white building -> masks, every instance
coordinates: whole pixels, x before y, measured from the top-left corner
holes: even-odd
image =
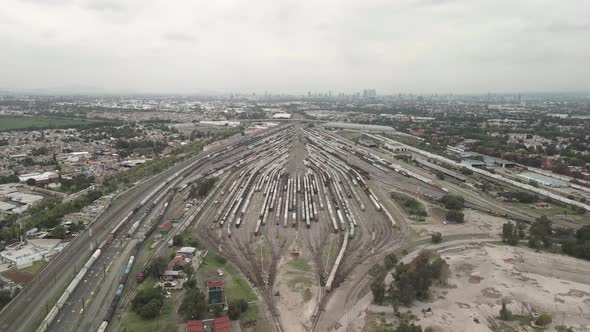
[[[531,181],[531,180],[548,187],[557,188],[566,188],[570,185],[566,182],[558,179],[543,175],[531,172],[524,172],[518,175],[518,177]]]
[[[6,247],[4,251],[0,252],[0,258],[4,261],[14,265],[19,269],[31,266],[34,262],[46,259],[51,255],[56,253],[59,249],[58,246],[62,240],[50,239],[45,239],[43,240],[30,240],[26,242],[20,242],[12,244]]]
[[[273,118],[276,119],[289,119],[291,118],[291,114],[287,113],[284,113],[280,112],[282,113],[277,113],[273,115]]]

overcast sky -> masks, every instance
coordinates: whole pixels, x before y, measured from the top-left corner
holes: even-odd
[[[3,0],[0,9],[0,89],[41,89],[106,92],[179,93],[240,92],[306,93],[310,91],[351,92],[374,87],[381,94],[402,92],[425,93],[467,93],[590,90],[590,0],[355,0],[207,0]]]

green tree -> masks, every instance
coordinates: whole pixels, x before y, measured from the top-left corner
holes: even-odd
[[[152,262],[152,268],[156,275],[158,277],[164,273],[166,271],[167,267],[167,262],[165,257],[163,256],[157,256]]]
[[[461,212],[457,210],[448,210],[446,214],[446,219],[453,222],[462,223],[464,222],[464,214]]]
[[[513,316],[511,311],[508,309],[507,308],[507,302],[505,298],[503,299],[502,300],[502,307],[500,311],[500,318],[505,321],[509,321],[512,320]]]
[[[193,288],[188,290],[187,290],[182,302],[179,308],[179,312],[186,320],[199,319],[203,318],[207,312],[208,307],[206,298],[204,294],[197,288]]]
[[[65,238],[66,234],[66,230],[64,226],[60,225],[58,226],[57,226],[51,230],[50,235],[53,238],[57,239],[61,239]]]
[[[446,194],[446,195],[441,198],[440,201],[447,209],[452,210],[462,210],[464,206],[465,201],[463,197],[459,195]]]
[[[0,309],[1,309],[7,304],[11,301],[12,297],[11,293],[9,290],[3,289],[1,290],[0,291]]]
[[[158,300],[155,299],[150,301],[137,310],[137,312],[142,318],[147,319],[152,319],[159,315],[159,314],[161,310],[162,306]]]
[[[194,278],[190,278],[184,283],[184,287],[189,289],[196,288],[197,284],[196,280]]]
[[[517,221],[516,224],[519,239],[524,239],[526,236],[526,225],[525,223],[521,221]]]
[[[159,313],[163,306],[164,301],[164,297],[160,288],[145,288],[139,290],[132,301],[132,309],[138,314],[145,319],[151,319],[156,317]]]
[[[173,238],[173,245],[175,246],[179,246],[179,247],[184,245],[184,240],[183,236],[179,234],[180,235],[175,235]]]
[[[423,331],[421,327],[422,326],[416,325],[413,323],[409,323],[402,321],[398,327],[395,331],[396,332],[421,332]]]
[[[431,242],[436,244],[441,242],[442,240],[442,234],[440,232],[436,232],[432,234],[431,235]]]
[[[549,314],[545,313],[542,313],[536,321],[535,324],[542,326],[544,326],[548,325],[552,322],[552,318]]]
[[[231,320],[235,320],[239,319],[242,313],[246,312],[248,308],[248,302],[242,299],[239,299],[229,303],[228,308],[228,315]]]
[[[384,261],[384,265],[386,270],[390,270],[391,269],[398,263],[398,259],[396,255],[394,254],[389,254],[385,256]]]
[[[374,302],[380,305],[384,303],[383,302],[385,298],[386,285],[385,284],[382,280],[376,280],[370,285],[373,296]]]
[[[403,273],[396,281],[396,288],[394,292],[394,296],[402,305],[408,306],[415,300],[417,293],[414,287],[414,284],[412,279],[413,277],[412,273]]]
[[[450,267],[448,263],[443,259],[439,257],[439,258],[435,259],[431,264],[430,262],[430,268],[432,272],[432,277],[440,283],[445,285],[450,275]]]
[[[212,311],[215,317],[221,317],[225,314],[222,306],[220,305],[214,305],[212,309]]]
[[[529,229],[530,238],[536,240],[536,243],[542,243],[545,248],[551,247],[553,239],[553,227],[552,223],[546,216],[542,216],[532,223]]]
[[[206,178],[202,178],[198,180],[196,186],[192,186],[189,193],[189,196],[193,198],[204,198],[214,186],[216,181],[216,178],[208,177]]]
[[[503,224],[502,237],[502,241],[505,243],[512,245],[516,245],[520,239],[518,227],[517,229],[513,223],[509,222]]]

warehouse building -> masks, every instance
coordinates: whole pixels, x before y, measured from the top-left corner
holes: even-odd
[[[567,182],[537,173],[529,172],[524,172],[520,174],[519,173],[518,177],[525,179],[529,181],[534,181],[542,185],[553,188],[566,188],[570,186]]]

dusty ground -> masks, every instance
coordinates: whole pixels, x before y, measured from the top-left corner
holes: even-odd
[[[305,331],[309,329],[312,315],[316,306],[318,291],[318,281],[317,276],[314,272],[316,270],[312,260],[308,257],[303,255],[298,258],[290,256],[291,248],[286,255],[283,256],[278,264],[275,288],[279,293],[278,299],[276,305],[281,317],[282,324],[286,331]]]
[[[431,303],[416,302],[410,309],[418,317],[420,325],[424,327],[433,326],[437,332],[462,332],[493,331],[488,325],[488,319],[496,320],[500,310],[502,297],[506,297],[509,302],[508,308],[516,315],[528,315],[528,310],[539,313],[544,312],[550,313],[554,318],[554,324],[547,330],[552,331],[564,318],[566,325],[576,328],[576,331],[590,331],[590,263],[564,256],[544,253],[537,253],[528,249],[487,244],[481,247],[458,251],[446,251],[442,255],[450,265],[452,273],[448,288],[434,288]],[[429,317],[423,317],[421,310],[432,307],[433,315]],[[521,328],[514,331],[525,330]]]
[[[413,221],[410,225],[415,232],[421,236],[427,236],[434,232],[440,232],[443,236],[448,235],[483,233],[493,235],[502,233],[502,225],[506,222],[506,218],[492,216],[472,209],[465,209],[462,211],[465,215],[463,224],[456,224],[452,223],[444,225],[444,209],[437,207],[429,207],[428,210],[429,215],[424,222]]]

